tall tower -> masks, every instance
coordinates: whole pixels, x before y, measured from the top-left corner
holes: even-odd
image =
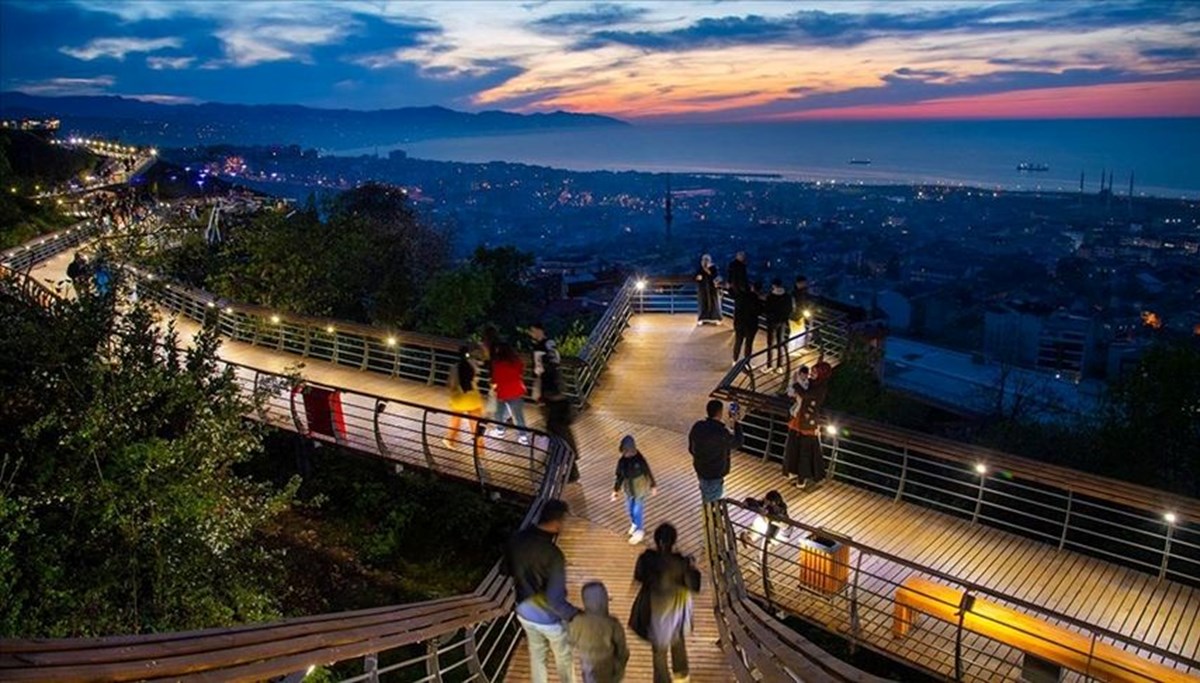
[[[665,234],[667,242],[671,241],[672,231],[673,216],[672,197],[670,178],[670,174],[668,174],[666,180],[666,186],[664,208],[664,214]]]

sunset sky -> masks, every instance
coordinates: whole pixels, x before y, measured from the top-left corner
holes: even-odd
[[[374,0],[330,2],[115,0],[0,0],[0,89],[47,95],[116,94],[169,103],[204,101],[298,104],[365,109],[437,104],[459,109],[558,110],[604,113],[632,120],[715,121],[812,119],[1200,116],[1200,2],[1128,0],[978,2],[733,2],[389,2]]]

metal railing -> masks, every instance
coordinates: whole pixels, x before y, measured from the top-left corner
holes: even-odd
[[[75,224],[71,227],[55,233],[44,235],[22,245],[0,252],[0,265],[19,271],[27,270],[37,263],[44,261],[81,244],[96,236],[104,227],[100,221],[89,219]]]
[[[85,639],[0,640],[0,678],[7,680],[124,680],[202,676],[224,680],[259,680],[276,676],[298,681],[317,666],[330,667],[334,679],[345,681],[378,681],[382,675],[405,673],[427,681],[500,681],[519,640],[519,626],[513,617],[512,583],[502,574],[499,561],[472,594],[405,605],[289,619],[269,624],[179,633]],[[546,501],[561,495],[574,455],[561,440],[532,429],[527,443],[482,438],[488,421],[480,419],[471,433],[471,418],[429,407],[342,388],[319,386],[284,375],[222,361],[219,369],[230,373],[243,394],[254,399],[253,417],[265,423],[391,461],[478,484],[485,489],[498,489],[532,497],[522,525],[533,524]],[[332,428],[322,434],[311,429],[302,406],[306,390],[321,389],[336,397]],[[459,441],[465,450],[448,449],[441,443],[457,418],[464,430]]]
[[[757,518],[759,513],[736,501],[724,500],[706,509],[709,550],[714,556],[713,581],[754,596],[769,610],[793,614],[846,638],[851,648],[868,648],[943,678],[962,681],[1018,680],[1028,652],[1081,675],[1079,680],[1155,681],[1174,676],[1191,681],[1200,668],[1196,660],[975,584],[824,530],[784,517],[769,518],[777,533]],[[918,617],[905,611],[915,602],[915,612],[944,615]]]

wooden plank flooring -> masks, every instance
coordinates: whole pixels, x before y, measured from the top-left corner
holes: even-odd
[[[732,332],[728,327],[696,327],[692,315],[635,315],[587,410],[575,426],[582,479],[564,494],[572,507],[573,521],[562,539],[573,597],[584,580],[604,579],[613,595],[613,613],[624,620],[632,600],[629,579],[638,549],[628,545],[623,534],[629,525],[622,504],[609,501],[619,439],[633,433],[659,479],[659,495],[648,501],[647,529],[667,520],[679,527],[682,549],[703,556],[699,496],[686,447],[686,432],[701,415],[709,393],[730,366]],[[992,528],[835,481],[809,493],[783,489],[793,517],[808,524],[829,529],[879,549],[1195,659],[1200,657],[1200,590],[1186,586]],[[302,374],[314,381],[433,406],[447,405],[444,389],[307,360],[242,343],[225,341],[221,357],[277,373],[303,362]],[[898,642],[890,637],[889,584],[903,580],[911,570],[873,557],[862,564],[880,595],[876,614],[864,620],[864,633],[879,649],[900,648],[932,670],[946,671],[950,660],[944,626],[925,619],[916,636]],[[702,593],[698,602],[696,635],[690,640],[695,681],[729,681],[724,655],[713,646],[717,634],[707,596]],[[792,609],[806,612],[835,630],[846,629],[844,598],[822,598],[795,589],[795,563],[772,571]],[[740,454],[726,483],[726,496],[739,499],[782,486],[778,465]],[[971,669],[972,676],[997,681],[1012,677],[1012,652],[972,638],[968,645],[987,653],[1001,670],[995,673]],[[648,651],[635,642],[630,681],[644,680],[649,668]],[[37,277],[54,280],[71,257],[65,253],[39,269]],[[508,680],[521,680],[528,666],[521,647]],[[751,569],[746,579],[750,590],[763,590]],[[180,320],[180,331],[192,335],[195,325]],[[528,410],[533,426],[539,422],[536,410]]]

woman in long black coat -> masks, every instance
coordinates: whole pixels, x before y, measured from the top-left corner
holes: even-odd
[[[700,265],[695,275],[697,286],[698,316],[698,325],[707,324],[720,324],[722,317],[720,309],[720,303],[718,286],[719,272],[710,255],[706,254],[702,256]]]
[[[803,375],[807,375],[807,368],[799,368],[788,389],[788,395],[794,400],[792,415],[788,425],[788,434],[784,452],[783,470],[786,477],[799,488],[804,489],[822,482],[825,476],[825,465],[818,434],[820,411],[828,392],[828,374],[815,372],[807,382],[803,382]]]

